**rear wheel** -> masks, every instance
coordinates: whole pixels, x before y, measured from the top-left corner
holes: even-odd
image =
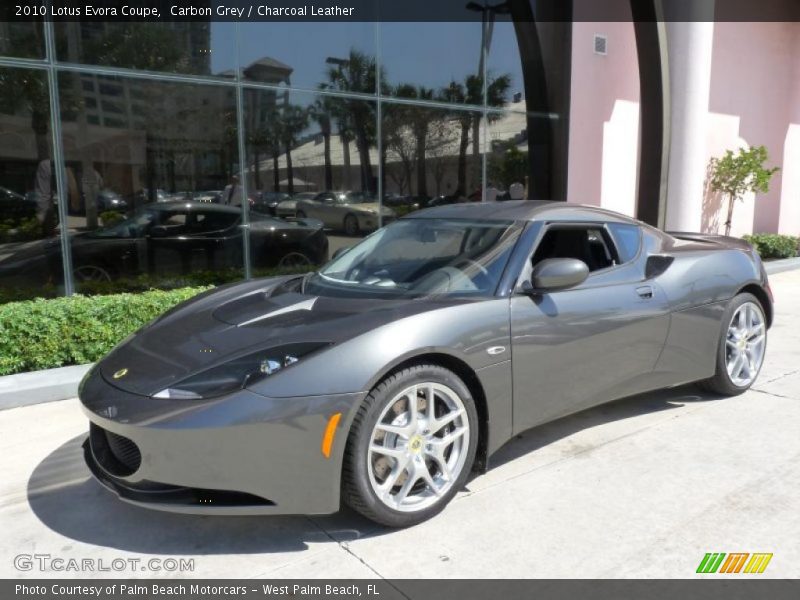
[[[84,265],[75,268],[73,272],[75,281],[79,283],[88,282],[110,282],[112,279],[111,274],[105,268],[95,265]]]
[[[712,378],[701,382],[702,387],[710,391],[725,395],[738,395],[749,389],[756,379],[763,363],[767,340],[767,324],[763,309],[758,299],[750,293],[741,293],[734,298],[726,310],[723,321],[726,325],[722,331],[717,351],[716,372]]]
[[[439,513],[465,483],[473,464],[478,440],[477,414],[471,394],[463,381],[450,371],[435,365],[420,365],[405,369],[387,377],[367,397],[356,415],[346,449],[343,473],[343,499],[349,506],[376,522],[393,527],[406,527],[423,521]]]
[[[345,217],[343,225],[345,233],[349,236],[354,236],[358,235],[359,231],[359,226],[358,219],[354,215],[350,214]]]
[[[283,268],[302,267],[311,265],[312,263],[311,259],[302,252],[293,251],[282,257],[278,265],[279,267]]]

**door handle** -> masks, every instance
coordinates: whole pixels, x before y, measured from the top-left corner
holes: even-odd
[[[654,290],[653,290],[652,286],[647,285],[636,288],[636,292],[640,298],[645,299],[652,299],[654,294]]]

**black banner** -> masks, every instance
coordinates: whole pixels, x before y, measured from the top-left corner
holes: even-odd
[[[58,22],[77,21],[130,22],[224,21],[235,22],[343,21],[366,22],[370,21],[437,22],[479,21],[483,19],[548,22],[587,21],[631,21],[634,15],[653,14],[652,19],[660,21],[800,21],[800,2],[795,0],[498,0],[491,2],[462,0],[97,0],[4,0],[1,20],[16,22],[50,20]],[[641,11],[646,6],[652,10]]]

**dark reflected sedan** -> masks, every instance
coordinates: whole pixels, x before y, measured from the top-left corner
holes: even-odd
[[[214,270],[242,266],[242,234],[240,210],[236,207],[196,202],[148,204],[131,217],[114,225],[89,232],[75,234],[70,238],[75,279],[79,281],[109,281],[118,277],[146,273],[162,275],[173,274],[186,274],[194,270]],[[249,228],[252,264],[254,268],[289,267],[322,263],[328,259],[328,241],[321,222],[310,219],[289,222],[251,211]],[[0,281],[4,285],[21,285],[32,275],[41,278],[40,269],[49,269],[57,279],[62,269],[59,238],[51,238],[21,245],[0,254]]]

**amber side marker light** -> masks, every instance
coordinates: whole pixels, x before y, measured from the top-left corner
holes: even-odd
[[[336,413],[329,418],[329,419],[323,435],[321,447],[322,454],[327,458],[330,458],[331,451],[335,435],[336,429],[341,418],[341,413]]]

